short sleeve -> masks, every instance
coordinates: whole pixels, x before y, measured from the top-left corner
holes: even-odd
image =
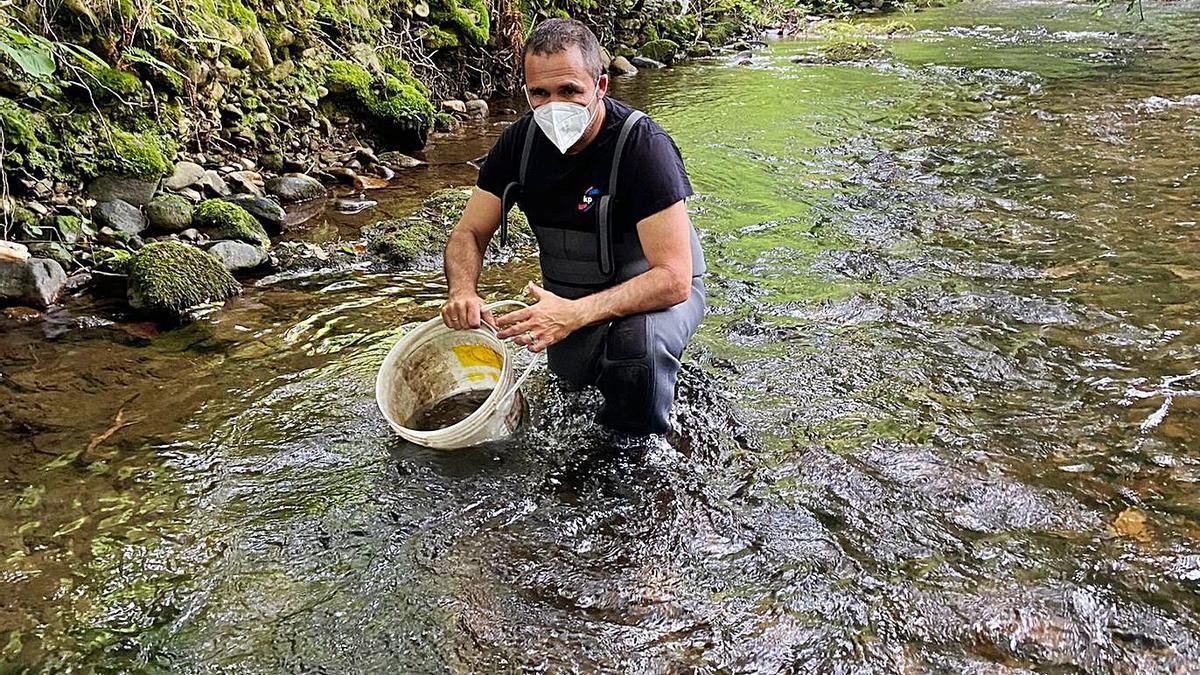
[[[669,135],[651,121],[647,120],[637,137],[632,138],[626,148],[618,180],[619,202],[630,222],[634,224],[692,195],[693,191],[679,150]]]
[[[508,184],[516,179],[516,164],[518,160],[515,155],[516,144],[515,139],[519,133],[518,128],[523,125],[513,124],[506,128],[489,152],[480,170],[476,183],[477,187],[492,194],[498,198],[502,197],[505,188]]]

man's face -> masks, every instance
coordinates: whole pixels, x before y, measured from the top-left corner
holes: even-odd
[[[586,66],[579,48],[572,46],[560,52],[551,54],[526,54],[525,59],[525,72],[526,90],[531,107],[536,108],[550,102],[569,102],[587,105],[604,96],[607,88],[607,76],[602,75],[598,82]]]

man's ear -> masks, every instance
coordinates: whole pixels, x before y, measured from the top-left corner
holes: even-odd
[[[598,86],[597,84],[598,92],[598,97],[604,97],[606,94],[609,82],[607,73],[602,73],[599,77]]]

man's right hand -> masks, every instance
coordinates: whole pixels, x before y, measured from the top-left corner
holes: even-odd
[[[484,322],[495,327],[495,321],[491,313],[483,308],[484,303],[477,293],[470,293],[452,294],[449,300],[443,307],[441,313],[445,325],[451,329],[458,330],[477,328]]]

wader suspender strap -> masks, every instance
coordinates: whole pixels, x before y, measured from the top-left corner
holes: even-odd
[[[616,272],[612,254],[611,227],[611,199],[616,190],[621,158],[630,133],[636,124],[646,114],[635,109],[624,121],[616,143],[608,187],[609,194],[601,197],[599,206],[598,227],[599,264],[601,273],[610,277]],[[519,191],[525,180],[535,132],[537,128],[535,123],[531,120],[526,131],[517,181],[511,182],[506,186],[502,194],[500,234],[500,247],[506,247],[508,243],[508,213],[515,202],[514,191]]]
[[[511,193],[519,191],[525,180],[530,155],[536,129],[536,125],[531,118],[525,137],[517,181],[509,183],[505,188],[502,195],[502,210],[500,230],[500,241],[501,247],[506,247],[508,243],[508,213],[515,201],[516,196]]]
[[[619,171],[622,156],[630,133],[639,120],[646,115],[642,111],[635,110],[626,119],[623,124],[616,143],[607,190],[608,194],[600,198],[600,204],[598,240],[599,252],[598,260],[601,274],[611,278],[615,273],[615,264],[612,252],[611,221],[612,217],[611,208],[612,198],[617,192]]]

